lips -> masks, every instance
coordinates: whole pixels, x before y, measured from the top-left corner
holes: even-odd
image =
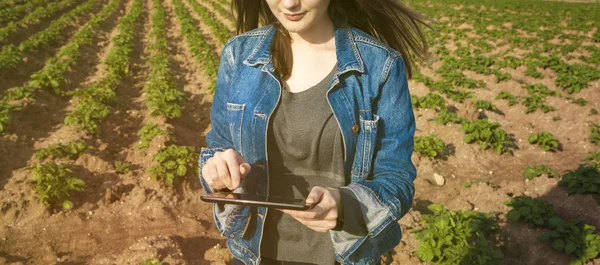
[[[291,21],[298,21],[303,18],[306,13],[304,12],[305,13],[289,14],[284,14],[287,19]]]

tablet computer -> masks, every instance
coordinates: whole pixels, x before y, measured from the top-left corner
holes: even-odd
[[[237,193],[224,193],[216,192],[216,193],[201,195],[201,200],[207,202],[225,204],[233,204],[251,206],[267,207],[272,208],[296,210],[307,210],[309,209],[314,205],[306,204],[305,199],[302,199],[290,197],[266,196],[253,194]]]

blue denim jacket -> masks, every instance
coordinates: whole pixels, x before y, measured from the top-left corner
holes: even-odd
[[[343,188],[352,191],[358,199],[368,231],[367,236],[358,236],[342,231],[330,231],[336,258],[341,264],[375,264],[383,253],[395,247],[401,239],[401,230],[397,221],[410,209],[413,197],[416,170],[411,161],[415,123],[409,92],[404,61],[399,53],[362,31],[352,28],[335,28],[335,39],[337,58],[337,70],[327,92],[327,98],[343,135],[346,184]],[[282,88],[271,59],[270,47],[276,28],[269,25],[232,38],[223,49],[211,113],[212,129],[205,135],[208,147],[202,148],[199,160],[200,168],[216,152],[231,148],[237,151],[253,167],[235,192],[251,192],[268,195],[267,127],[270,117],[279,102]],[[233,256],[247,264],[260,264],[260,245],[265,217],[267,213],[267,208],[214,204],[213,208],[217,228],[223,236],[228,237],[227,244]],[[201,183],[206,193],[214,192],[200,176]]]

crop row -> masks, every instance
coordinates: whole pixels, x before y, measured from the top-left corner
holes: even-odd
[[[150,46],[152,54],[149,60],[151,71],[148,83],[145,85],[144,90],[146,93],[145,99],[147,107],[151,110],[153,115],[160,115],[169,118],[176,118],[181,116],[183,96],[182,92],[176,89],[175,85],[175,81],[169,68],[169,61],[167,33],[166,29],[167,19],[167,15],[161,0],[153,0],[153,5],[155,11],[151,18],[152,25],[150,36],[154,38],[154,43]]]
[[[182,28],[182,33],[185,38],[191,53],[195,60],[201,64],[204,72],[210,79],[208,86],[208,91],[214,91],[216,83],[216,78],[219,65],[219,59],[211,47],[202,35],[197,26],[198,22],[193,19],[183,4],[180,0],[173,0],[174,8],[175,13]]]
[[[99,121],[107,117],[110,113],[110,108],[107,103],[114,101],[116,97],[114,90],[120,83],[123,77],[129,74],[130,55],[133,50],[134,29],[137,21],[143,11],[142,0],[134,0],[133,4],[129,12],[119,21],[118,28],[120,32],[112,40],[113,46],[104,59],[102,63],[106,66],[107,72],[102,79],[91,84],[86,87],[77,89],[71,93],[74,97],[75,107],[65,118],[65,124],[77,124],[80,130],[84,130],[95,135],[99,132]]]
[[[70,200],[70,193],[74,191],[83,191],[86,186],[85,182],[73,174],[68,165],[62,163],[58,164],[52,160],[63,158],[73,159],[90,150],[95,149],[91,146],[87,146],[82,140],[77,140],[64,144],[62,143],[56,144],[37,150],[35,154],[36,158],[46,161],[31,168],[36,184],[35,188],[36,196],[45,204],[53,208],[59,205],[64,209],[70,209],[73,205]],[[133,26],[142,11],[142,4],[141,0],[135,0],[128,14],[123,17],[119,23],[119,28],[121,32],[113,38],[114,46],[105,59],[108,61],[110,54],[120,49],[127,48],[131,39],[131,34],[133,34]],[[118,8],[120,0],[112,0],[95,18],[93,27],[96,27],[103,22],[98,19],[104,19]],[[117,65],[107,63],[107,67],[110,67],[109,73],[124,73],[116,70]],[[65,124],[70,123],[68,115],[65,119]],[[77,103],[81,103],[82,98],[78,98]],[[125,170],[126,166],[122,166],[122,170]]]
[[[208,25],[211,29],[213,34],[221,44],[225,44],[232,36],[232,35],[228,28],[213,15],[209,11],[209,10],[194,0],[188,2],[191,3],[192,7],[195,11],[202,19],[202,21]]]
[[[33,97],[33,93],[38,89],[42,88],[49,89],[56,94],[62,94],[61,86],[69,81],[65,78],[65,73],[69,71],[74,64],[81,56],[81,48],[91,44],[94,32],[104,23],[108,15],[116,11],[119,5],[120,0],[112,0],[100,13],[96,15],[78,32],[77,32],[61,50],[45,62],[45,67],[32,75],[29,82],[25,85],[6,92],[0,101],[0,133],[2,133],[11,122],[13,112],[20,110],[20,107],[9,104],[9,102]]]
[[[51,23],[47,28],[37,33],[21,43],[17,48],[14,44],[5,45],[0,53],[0,70],[3,70],[16,67],[22,60],[23,52],[29,52],[36,51],[39,47],[51,44],[57,41],[61,36],[61,32],[74,21],[77,17],[90,11],[96,4],[99,0],[89,0],[72,10]]]
[[[11,36],[17,32],[21,29],[24,29],[33,24],[40,22],[41,19],[51,17],[55,13],[64,8],[70,5],[75,3],[75,0],[63,0],[63,1],[51,3],[46,6],[39,7],[29,14],[22,19],[16,22],[12,21],[2,28],[0,28],[0,42],[4,42]]]
[[[228,20],[232,22],[234,22],[234,19],[231,13],[231,12],[226,9],[220,4],[214,0],[204,0],[202,1],[213,7],[214,10],[220,14],[221,14],[221,16]],[[230,4],[226,5],[229,6],[230,6]]]
[[[25,14],[32,9],[38,6],[44,5],[50,1],[47,0],[33,0],[21,5],[15,5],[11,7],[2,7],[0,10],[0,23],[4,23],[18,18]]]

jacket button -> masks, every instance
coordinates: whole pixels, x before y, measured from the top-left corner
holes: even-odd
[[[359,130],[359,126],[357,125],[355,125],[352,127],[352,131],[355,133],[357,133]]]

